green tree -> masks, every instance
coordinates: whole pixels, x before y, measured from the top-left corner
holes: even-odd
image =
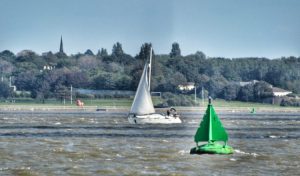
[[[7,76],[11,75],[14,70],[15,70],[15,66],[11,63],[5,60],[0,59],[0,75],[3,76]]]
[[[45,75],[40,75],[37,79],[34,89],[32,91],[32,97],[38,99],[44,103],[45,103],[45,99],[47,99],[50,95],[51,94],[50,87],[49,83],[45,80]]]
[[[101,50],[98,50],[97,57],[104,57],[108,56],[107,50],[105,48],[101,48]]]
[[[208,82],[205,88],[209,91],[209,95],[214,98],[216,98],[220,96],[222,92],[223,89],[228,85],[228,81],[223,77],[219,76],[216,76],[212,78]]]
[[[237,98],[240,88],[241,87],[235,84],[230,84],[226,86],[225,86],[221,94],[221,98],[225,99],[226,100],[235,100]]]
[[[117,43],[113,45],[112,51],[112,55],[117,57],[121,57],[124,53],[122,47],[122,46],[118,41]]]
[[[62,104],[63,102],[63,100],[68,98],[69,96],[70,98],[70,92],[69,88],[64,85],[60,84],[57,84],[55,87],[54,92],[54,96],[61,101]]]
[[[152,45],[151,43],[144,43],[141,47],[140,51],[137,57],[139,59],[145,61],[149,59],[150,57],[150,52]],[[152,49],[152,55],[154,58],[154,52]]]
[[[201,51],[197,51],[195,54],[195,56],[199,59],[206,59],[206,55]]]
[[[20,90],[31,91],[35,88],[37,79],[37,72],[29,70],[27,71],[17,75],[16,80],[15,78],[15,83],[16,87]]]
[[[78,88],[82,88],[90,86],[92,83],[90,82],[90,78],[87,74],[86,72],[78,70],[73,70],[68,73],[66,73],[66,85],[70,86],[71,84],[74,87]]]
[[[3,50],[5,51],[0,52],[0,59],[6,60],[6,61],[10,62],[14,62],[16,57],[14,53],[8,50]]]
[[[7,97],[11,96],[11,90],[9,86],[7,86],[9,85],[3,82],[0,82],[0,98],[9,98]]]
[[[181,52],[178,42],[177,44],[176,42],[172,44],[172,48],[170,54],[171,59],[172,57],[176,57],[181,56]]]
[[[116,81],[116,89],[119,90],[129,90],[131,89],[131,85],[132,79],[131,77],[126,75],[123,75],[119,77]]]
[[[84,54],[85,55],[94,56],[94,53],[89,49],[88,48]]]
[[[234,68],[233,68],[232,64],[228,64],[224,65],[222,70],[221,72],[222,74],[227,80],[232,81],[239,81],[240,79],[239,75],[238,74]]]
[[[263,81],[262,81],[255,83],[253,88],[253,92],[255,101],[260,101],[264,99],[264,98],[268,98],[273,97],[273,92],[270,84],[267,83]]]
[[[94,79],[94,87],[99,90],[114,90],[116,85],[115,82],[114,78],[113,80],[113,75],[110,73],[105,73],[103,74],[102,74],[98,76]]]
[[[56,66],[57,62],[57,58],[58,59],[56,55],[54,55],[51,51],[46,53],[44,55],[43,53],[43,58],[47,63],[48,65],[52,66]]]
[[[248,84],[248,85],[241,87],[241,88],[238,94],[238,100],[243,101],[250,102],[248,101],[253,102],[255,100],[254,95],[254,85],[252,84]]]
[[[32,61],[38,57],[38,56],[34,51],[28,50],[24,50],[20,52],[17,54],[17,56],[16,61],[19,62],[28,62]]]

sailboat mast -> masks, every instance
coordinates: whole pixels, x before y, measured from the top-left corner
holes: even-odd
[[[150,57],[149,70],[149,79],[148,77],[149,81],[148,79],[149,87],[148,88],[150,92],[151,77],[151,71],[152,57],[152,46],[150,49]],[[151,95],[151,92],[150,93]]]

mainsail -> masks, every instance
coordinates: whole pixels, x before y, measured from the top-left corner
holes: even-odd
[[[228,136],[220,120],[214,110],[213,106],[210,103],[207,108],[206,112],[201,123],[200,122],[200,126],[197,131],[194,137],[194,141],[197,143],[201,141],[222,141],[226,142],[228,140]]]
[[[133,114],[141,115],[155,113],[154,106],[153,108],[153,103],[151,97],[149,87],[149,80],[150,82],[148,75],[148,68],[150,68],[148,63],[146,63],[137,89],[131,108],[130,113]]]

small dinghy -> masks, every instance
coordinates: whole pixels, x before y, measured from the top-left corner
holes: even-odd
[[[196,133],[194,137],[194,141],[196,142],[196,147],[192,148],[190,152],[190,154],[232,154],[233,152],[233,148],[227,145],[228,137],[228,136],[220,120],[215,112],[215,111],[211,103],[211,98],[209,98],[209,102],[205,115],[204,114],[201,124],[200,122],[200,127],[198,128]],[[200,142],[207,142],[209,143],[205,144],[199,146],[198,143]],[[223,144],[219,143],[216,141],[222,141],[225,143]]]

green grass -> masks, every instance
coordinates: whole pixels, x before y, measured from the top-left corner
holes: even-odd
[[[87,106],[110,106],[121,107],[125,107],[123,106],[127,107],[131,106],[131,104],[133,100],[134,99],[124,98],[113,98],[111,99],[89,99],[91,100],[85,99],[81,99],[85,104]]]
[[[132,103],[133,99],[134,98],[122,98],[100,99],[81,99],[83,98],[79,99],[84,102],[86,107],[87,106],[101,106],[122,107],[130,107]],[[46,100],[44,104],[40,101],[39,101],[32,99],[29,98],[25,99],[15,99],[15,103],[5,102],[2,100],[0,103],[0,105],[21,105],[42,106],[63,106],[61,105],[70,106],[76,106],[75,102],[74,100],[72,105],[70,104],[70,100],[65,100],[65,104],[62,102],[54,99],[50,99]],[[237,101],[226,101],[221,99],[217,99],[212,101],[213,105],[216,107],[250,107],[248,108],[257,107],[267,107],[271,108],[280,107],[279,105],[275,105],[258,103],[243,102]],[[158,97],[153,97],[153,101],[155,105],[163,102],[163,99],[162,99]],[[202,100],[201,99],[197,99],[198,105],[196,106],[203,106],[202,104]],[[207,100],[204,101],[204,106],[208,106],[207,105]]]
[[[41,106],[63,106],[61,105],[69,106],[75,106],[76,104],[74,100],[72,105],[71,104],[70,100],[62,101],[54,99],[49,99],[45,100],[45,104],[41,101],[29,98],[25,98],[27,99],[15,99],[15,100],[14,104],[7,100],[7,102],[3,101],[5,100],[0,101],[0,105],[22,105]],[[132,103],[133,99],[134,98],[124,98],[98,99],[90,99],[80,98],[80,100],[84,102],[85,106],[103,106],[122,107],[130,107]],[[158,97],[153,97],[153,103],[156,104],[161,103],[162,101],[162,99]]]
[[[46,106],[61,106],[63,105],[68,106],[76,106],[76,104],[74,100],[72,103],[72,105],[71,104],[70,100],[63,101],[52,99],[48,99],[44,102],[32,99],[25,99],[27,100],[21,99],[15,99],[15,101],[14,103],[1,101],[0,104],[1,105],[27,105]],[[84,102],[85,106],[130,106],[132,102],[132,99],[126,98],[115,98],[111,99],[79,99]]]
[[[278,105],[267,104],[259,103],[248,102],[232,101],[228,101],[220,99],[216,99],[218,100],[213,100],[212,103],[215,107],[252,107],[250,108],[255,107],[281,107]],[[205,102],[205,105],[207,105],[207,102]],[[200,99],[199,103],[201,101]]]

